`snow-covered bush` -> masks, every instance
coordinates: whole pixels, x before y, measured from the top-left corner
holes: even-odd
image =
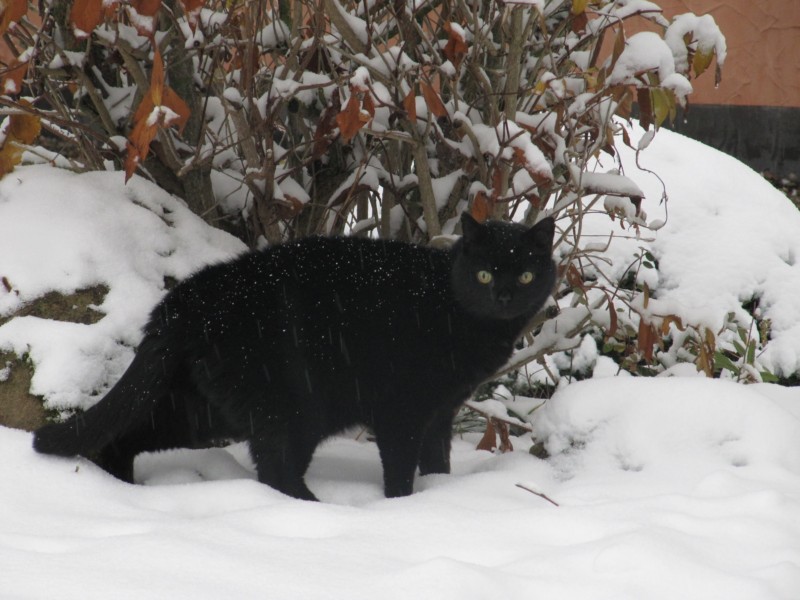
[[[619,235],[636,238],[663,225],[663,217],[651,221],[641,209],[642,190],[624,174],[616,144],[631,144],[622,123],[638,105],[638,121],[653,133],[691,93],[691,79],[703,73],[716,57],[717,78],[725,56],[725,41],[711,17],[686,14],[667,22],[656,3],[643,0],[405,1],[400,2],[216,0],[76,0],[71,4],[45,1],[26,15],[27,2],[9,1],[0,25],[16,56],[2,78],[4,113],[37,116],[45,133],[29,155],[77,170],[116,170],[143,176],[182,198],[205,219],[235,232],[252,246],[318,233],[396,237],[423,243],[456,233],[459,214],[466,209],[479,219],[493,217],[533,223],[544,214],[558,218],[560,275],[556,298],[558,306],[508,368],[579,346],[581,333],[592,327],[609,352],[631,371],[652,360],[663,337],[684,327],[679,315],[655,317],[647,312],[649,283],[658,268],[645,252],[630,266],[613,265],[603,256],[608,242],[584,235],[585,215],[601,212],[620,223]],[[626,24],[644,21],[659,32],[627,33]],[[694,357],[706,368],[708,358],[702,345]],[[12,137],[5,146],[16,149],[21,142]],[[638,145],[643,150],[652,138],[648,134]]]

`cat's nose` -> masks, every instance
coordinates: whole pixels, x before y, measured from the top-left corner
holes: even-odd
[[[504,290],[497,293],[496,299],[501,305],[506,306],[508,305],[511,299],[511,293]]]

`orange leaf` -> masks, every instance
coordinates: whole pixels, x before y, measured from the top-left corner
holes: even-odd
[[[637,343],[637,348],[642,354],[643,359],[648,362],[652,361],[654,353],[654,346],[657,341],[657,333],[653,325],[648,323],[642,318],[640,318]]]
[[[190,26],[193,31],[196,26],[198,17],[202,8],[205,6],[205,0],[181,0],[181,4],[182,4]]]
[[[447,111],[438,93],[433,88],[431,85],[425,82],[421,82],[420,85],[423,97],[430,112],[438,118],[447,116]]]
[[[374,118],[375,114],[375,106],[374,101],[370,93],[366,92],[364,96],[363,104],[363,108],[370,116],[370,118]]]
[[[152,17],[156,15],[161,6],[161,0],[134,0],[130,3],[139,15],[147,17]]]
[[[70,20],[73,24],[75,38],[82,39],[88,37],[103,18],[103,0],[74,0],[70,14]]]
[[[493,451],[497,447],[496,434],[492,419],[487,419],[486,431],[476,447],[477,450]]]
[[[205,3],[205,0],[181,0],[181,4],[183,5],[184,9],[187,13],[194,12],[199,12],[203,7]]]
[[[181,132],[191,114],[187,104],[170,88],[164,85],[165,76],[163,61],[159,52],[156,48],[153,64],[150,87],[144,96],[134,116],[134,127],[128,140],[126,157],[124,167],[127,181],[132,175],[140,163],[146,159],[151,143],[160,128],[176,126]]]
[[[15,58],[10,66],[2,75],[2,79],[0,83],[0,94],[11,95],[15,95],[20,93],[22,89],[22,82],[27,72],[28,62],[21,63]]]
[[[21,144],[30,145],[37,139],[41,131],[41,121],[39,117],[35,115],[26,113],[13,114],[9,118],[9,125],[6,133],[7,141],[10,139]],[[29,105],[27,102],[23,104]]]
[[[513,147],[513,163],[519,166],[523,167],[527,167],[527,161],[524,150],[519,147]]]
[[[492,188],[493,198],[496,199],[501,196],[503,190],[503,186],[504,176],[503,169],[498,165],[496,165],[492,172],[491,178],[492,180]]]
[[[128,181],[140,163],[145,160],[149,151],[150,144],[157,134],[158,126],[155,124],[148,125],[147,119],[141,119],[135,126],[128,141],[126,158],[124,167],[126,176],[125,181]]]
[[[403,100],[402,103],[405,110],[407,114],[409,119],[412,123],[416,123],[417,118],[416,105],[416,97],[414,93],[414,89],[412,88]]]
[[[362,113],[361,105],[355,93],[352,93],[344,109],[335,118],[344,142],[349,142],[370,118],[366,114]]]
[[[460,31],[456,28],[452,27],[451,22],[444,23],[444,29],[448,34],[448,40],[443,50],[445,57],[458,69],[462,60],[467,53],[468,47]]]
[[[473,218],[480,223],[484,222],[491,216],[492,210],[491,202],[484,191],[480,190],[474,196],[470,210],[470,213]]]
[[[509,426],[502,421],[493,419],[498,434],[500,438],[500,443],[499,450],[501,453],[505,453],[513,451],[513,445],[510,439],[509,430]]]
[[[19,21],[27,12],[27,0],[7,0],[0,12],[0,35],[4,34],[8,29],[12,23]]]
[[[188,106],[180,96],[170,88],[166,87],[164,91],[164,96],[162,106],[166,107],[173,111],[178,118],[163,122],[165,126],[177,126],[179,131],[182,132],[190,116],[190,110]]]
[[[165,78],[164,71],[164,66],[160,51],[156,48],[153,61],[153,69],[151,75],[151,83],[149,93],[155,106],[162,105],[162,98],[164,87]]]
[[[4,144],[0,150],[0,178],[11,172],[20,162],[24,151],[20,144],[31,145],[39,135],[41,130],[41,122],[38,116],[25,113],[18,113],[9,115]]]

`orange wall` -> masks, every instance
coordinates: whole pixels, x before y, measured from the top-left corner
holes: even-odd
[[[656,0],[667,18],[687,12],[712,15],[727,39],[728,54],[722,73],[720,88],[715,90],[713,72],[708,72],[692,83],[696,92],[689,97],[691,104],[719,104],[800,107],[800,0]]]

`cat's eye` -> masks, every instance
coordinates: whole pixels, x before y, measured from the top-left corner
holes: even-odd
[[[518,280],[521,284],[525,285],[529,284],[533,281],[534,277],[533,273],[529,271],[526,271],[519,275]]]
[[[493,277],[491,272],[485,270],[477,271],[477,278],[480,283],[484,284],[488,284],[492,281]]]

